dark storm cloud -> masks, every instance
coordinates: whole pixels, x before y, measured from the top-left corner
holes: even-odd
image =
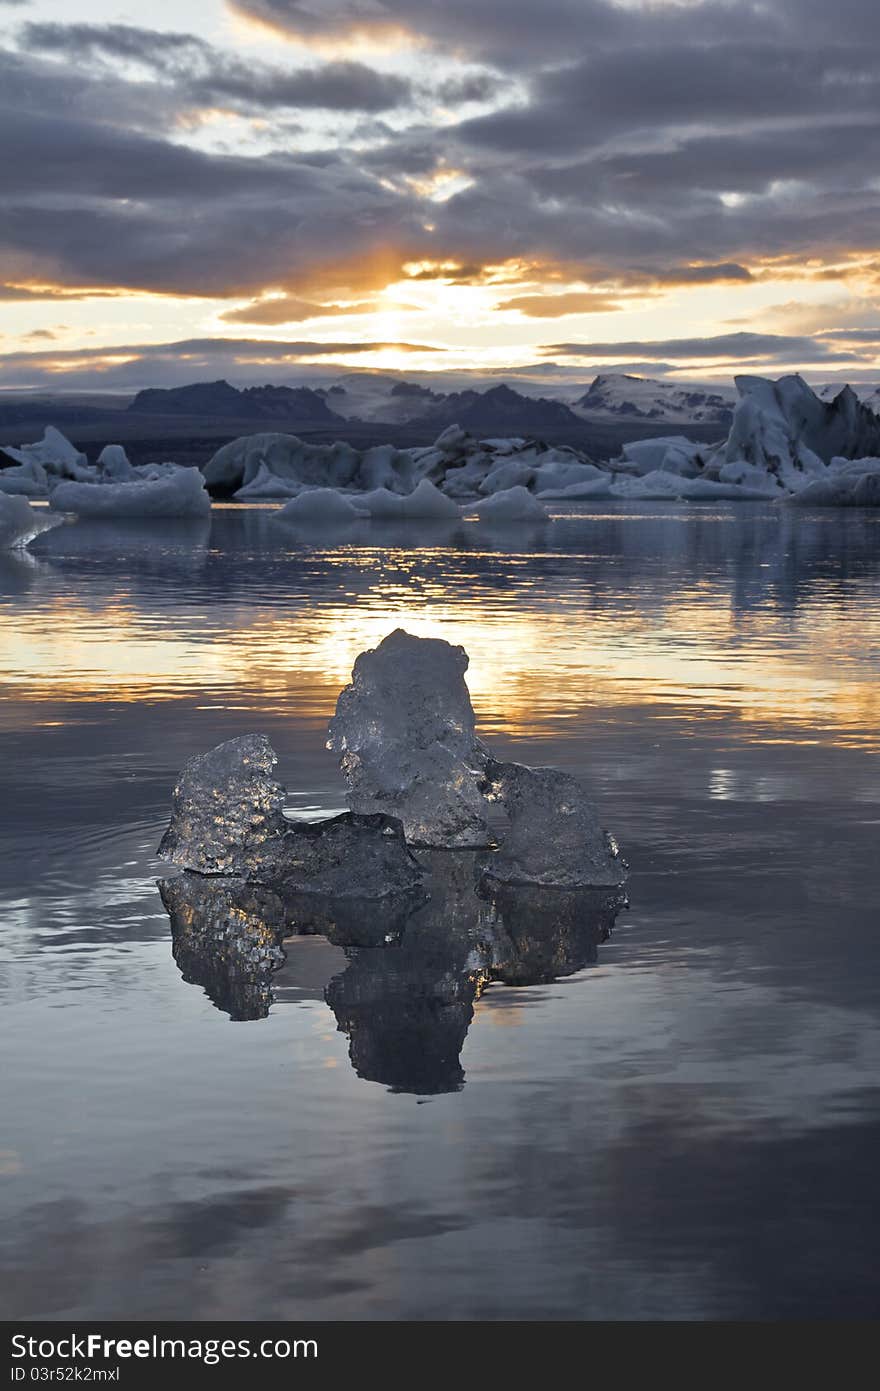
[[[652,341],[573,343],[557,343],[546,346],[541,350],[559,357],[577,357],[592,360],[605,357],[639,357],[645,361],[689,361],[693,359],[772,362],[829,361],[854,361],[853,353],[838,353],[830,346],[814,337],[791,336],[743,332],[723,335]]]
[[[655,43],[671,32],[689,35],[696,42],[710,42],[730,29],[725,4],[679,5],[662,3],[644,12],[605,0],[489,0],[347,0],[230,0],[232,9],[305,40],[345,39],[353,32],[392,33],[401,31],[437,49],[465,53],[477,59],[513,69],[524,69],[563,59],[592,45],[629,45],[637,41]],[[750,4],[740,4],[737,9],[749,12],[762,32],[773,32],[774,22]]]
[[[530,266],[520,297],[549,282],[572,296],[627,287],[748,282],[772,259],[834,261],[850,250],[877,246],[880,198],[875,178],[880,142],[880,33],[874,0],[775,0],[772,5],[743,0],[618,5],[598,0],[329,0],[237,0],[237,10],[310,39],[347,39],[360,28],[405,30],[419,39],[422,68],[437,52],[445,59],[429,96],[451,104],[490,99],[507,105],[475,119],[433,124],[424,107],[428,86],[345,60],[306,69],[247,62],[188,33],[166,34],[126,25],[23,25],[19,42],[36,52],[0,55],[0,179],[0,274],[11,281],[54,277],[59,285],[115,285],[185,294],[231,296],[279,287],[295,302],[325,303],[397,278],[404,260],[459,264],[477,281],[484,267],[511,260]],[[188,146],[184,118],[212,104],[269,117],[269,155],[208,153]],[[351,148],[343,136],[297,155],[284,111],[309,106],[362,112]],[[418,197],[413,184],[444,167],[462,170],[471,184],[443,203]],[[340,268],[333,282],[314,287],[329,266]],[[393,107],[394,123],[378,116]]]
[[[0,95],[0,118],[5,138],[0,143],[0,267],[10,281],[41,279],[64,286],[121,286],[185,294],[227,296],[285,284],[332,261],[369,263],[371,255],[386,257],[389,244],[418,247],[422,231],[412,201],[381,187],[377,180],[333,152],[318,158],[279,154],[250,158],[211,154],[112,124],[76,119],[67,114],[8,108]]]
[[[85,24],[31,23],[24,26],[18,38],[24,49],[76,61],[116,62],[123,60],[149,70],[161,83],[174,82],[181,103],[197,107],[225,102],[245,109],[310,108],[378,112],[408,103],[412,96],[411,84],[399,76],[381,73],[357,61],[329,62],[317,68],[285,69],[252,62],[245,63],[218,50],[193,34],[158,32],[124,24],[101,25]]]

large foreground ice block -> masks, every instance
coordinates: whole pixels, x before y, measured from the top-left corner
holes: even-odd
[[[259,870],[276,841],[283,835],[287,824],[283,816],[285,789],[272,773],[278,759],[265,735],[251,734],[229,740],[206,753],[189,758],[174,788],[171,823],[159,846],[159,856],[183,868],[205,874],[250,875]]]
[[[284,816],[285,788],[273,775],[278,759],[265,736],[253,734],[233,739],[189,760],[175,785],[171,823],[157,851],[161,857],[183,868],[203,875],[234,876],[269,885],[287,894],[300,893],[372,898],[410,891],[421,882],[422,870],[406,845],[401,822],[384,815],[363,816],[350,813],[316,822],[288,822]]]
[[[407,847],[402,826],[398,819],[383,814],[365,815],[350,812],[317,822],[290,823],[284,835],[277,861],[277,880],[286,894],[301,893],[369,899],[408,892],[421,882],[422,870]]]
[[[489,761],[486,769],[487,795],[503,804],[509,823],[500,848],[488,865],[488,875],[505,882],[520,882],[561,888],[616,887],[625,881],[625,866],[613,841],[599,823],[597,810],[577,778],[554,768],[531,768],[516,763]]]
[[[469,660],[463,648],[438,639],[419,639],[399,629],[356,659],[350,684],[341,692],[330,728],[327,747],[337,752],[349,786],[349,803],[353,811],[367,813],[380,811],[401,818],[408,841],[418,844],[452,847],[485,844],[488,838],[485,801],[479,787],[487,754],[475,735],[475,718],[464,676]]]

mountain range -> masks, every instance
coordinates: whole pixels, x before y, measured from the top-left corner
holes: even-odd
[[[350,421],[361,423],[416,424],[438,430],[455,423],[473,433],[540,434],[542,430],[574,429],[587,418],[630,419],[647,422],[684,421],[729,426],[733,396],[622,375],[600,374],[571,401],[521,392],[504,383],[484,388],[444,392],[412,382],[396,381],[378,374],[352,374],[342,382],[318,388],[269,385],[239,389],[224,380],[167,389],[150,389],[139,392],[127,408],[134,415],[192,416],[293,423],[305,426],[338,426]]]

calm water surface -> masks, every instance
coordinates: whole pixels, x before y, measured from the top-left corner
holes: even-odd
[[[31,557],[0,556],[0,1057],[0,1304],[5,1317],[507,1319],[846,1317],[880,1313],[877,1287],[880,1042],[877,908],[880,886],[880,514],[785,514],[762,506],[615,505],[508,532],[474,524],[418,529],[369,523],[316,539],[282,528],[266,509],[216,508],[209,525],[69,524],[37,540]],[[322,933],[288,938],[281,968],[231,987],[222,967],[174,947],[155,856],[175,775],[189,754],[253,729],[271,737],[294,814],[342,809],[343,782],[323,745],[325,725],[357,654],[397,626],[465,645],[480,732],[504,756],[565,767],[588,780],[631,865],[630,902],[611,935],[571,932],[548,945],[520,902],[532,965],[477,990],[455,911],[405,922],[388,943],[355,949]]]

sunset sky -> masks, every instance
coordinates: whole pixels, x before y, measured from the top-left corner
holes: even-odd
[[[880,28],[873,0],[409,0],[79,0],[1,0],[0,386],[115,390],[224,376],[234,381],[297,381],[315,368],[496,373],[588,380],[599,368],[702,380],[801,370],[814,382],[880,377]]]

